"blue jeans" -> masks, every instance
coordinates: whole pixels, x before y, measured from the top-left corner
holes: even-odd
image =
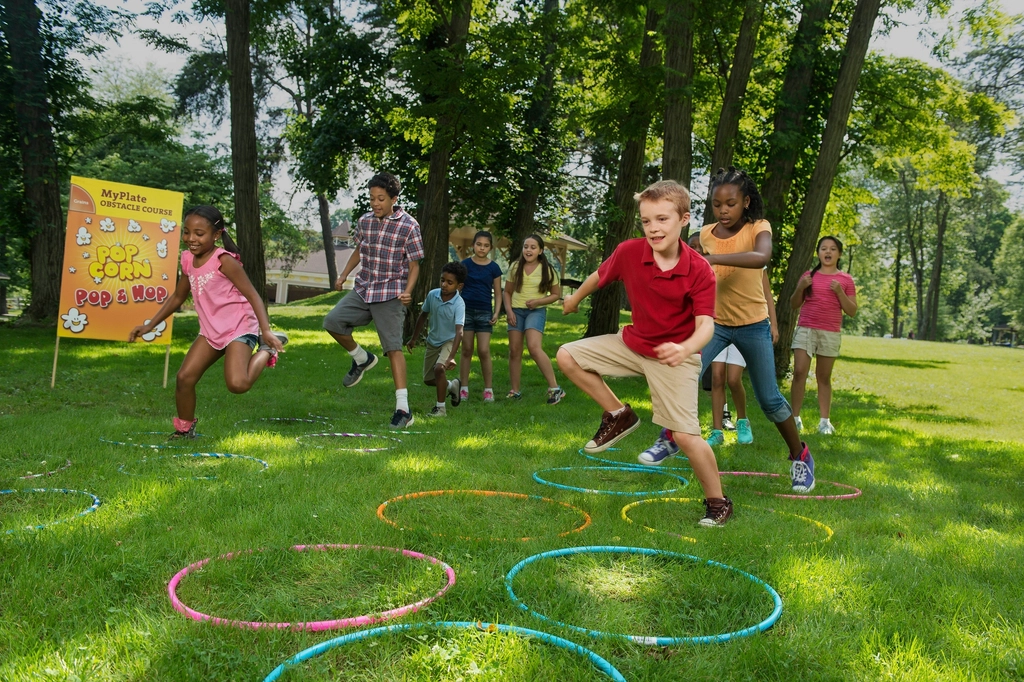
[[[713,339],[701,350],[701,376],[707,371],[713,360],[731,344],[735,345],[746,361],[751,383],[758,403],[767,418],[774,423],[780,423],[792,416],[792,409],[778,387],[775,375],[774,357],[769,320],[742,326],[726,326],[715,323]]]

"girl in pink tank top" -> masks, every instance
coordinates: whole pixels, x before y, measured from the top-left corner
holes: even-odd
[[[236,246],[226,231],[222,213],[213,206],[197,206],[184,215],[183,240],[187,249],[181,256],[182,277],[178,280],[174,293],[165,301],[155,316],[130,332],[129,342],[151,331],[182,305],[191,293],[200,324],[200,334],[190,348],[176,376],[175,394],[177,413],[171,438],[195,438],[196,385],[207,370],[223,355],[225,380],[231,393],[245,393],[250,389],[266,367],[273,367],[287,339],[287,335],[272,332],[268,316],[262,300],[243,270]],[[222,239],[224,248],[217,246],[216,239]]]

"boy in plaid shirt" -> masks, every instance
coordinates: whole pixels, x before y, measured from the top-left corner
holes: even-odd
[[[399,180],[389,173],[379,173],[369,181],[371,211],[360,217],[355,232],[356,248],[335,284],[336,290],[341,290],[348,276],[357,265],[361,265],[353,288],[325,317],[322,327],[343,346],[352,357],[352,367],[341,383],[347,388],[358,384],[364,372],[377,365],[378,357],[359,346],[351,336],[354,328],[375,322],[383,353],[388,356],[396,389],[396,408],[390,424],[391,428],[400,429],[413,424],[413,419],[408,402],[406,363],[402,348],[404,319],[419,272],[419,260],[425,255],[418,222],[396,204],[401,188]]]

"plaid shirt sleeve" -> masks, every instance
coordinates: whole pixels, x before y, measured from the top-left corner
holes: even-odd
[[[407,213],[402,217],[408,221],[409,234],[406,241],[405,248],[405,252],[406,258],[410,261],[420,261],[424,256],[424,250],[420,228],[418,223],[410,216]]]

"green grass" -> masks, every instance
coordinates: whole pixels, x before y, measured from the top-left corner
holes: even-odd
[[[49,388],[54,331],[0,327],[0,488],[63,487],[91,491],[104,500],[96,513],[39,531],[0,535],[0,680],[258,680],[292,654],[333,635],[326,633],[244,631],[193,622],[171,609],[165,586],[173,574],[194,561],[252,547],[266,551],[213,562],[182,580],[178,595],[191,607],[223,617],[290,621],[349,617],[386,609],[434,594],[444,583],[438,566],[370,551],[288,552],[294,544],[353,543],[409,548],[452,564],[459,580],[443,598],[397,623],[457,620],[500,622],[548,631],[590,647],[615,664],[628,679],[1021,680],[1024,676],[1024,447],[1018,425],[1024,406],[1024,353],[1009,349],[847,337],[835,371],[834,438],[807,435],[822,479],[858,486],[864,495],[848,501],[787,500],[754,493],[787,492],[787,479],[725,479],[727,493],[738,503],[736,517],[725,529],[698,530],[700,492],[696,482],[672,495],[693,501],[640,504],[622,521],[619,509],[641,498],[571,492],[537,484],[531,473],[544,468],[599,465],[576,452],[598,427],[598,409],[571,385],[562,404],[547,407],[541,375],[527,362],[521,400],[483,404],[475,366],[469,401],[436,422],[423,416],[433,403],[433,389],[419,385],[422,350],[408,356],[415,435],[295,441],[299,434],[335,431],[385,435],[394,397],[389,370],[383,362],[350,391],[340,387],[350,359],[319,327],[332,297],[271,309],[272,320],[292,337],[286,356],[245,396],[227,392],[218,363],[199,385],[199,451],[245,454],[271,463],[173,457],[178,451],[108,445],[98,439],[161,441],[138,432],[170,430],[174,385],[161,389],[163,353],[140,345],[64,340],[55,390]],[[586,544],[643,546],[693,554],[727,563],[760,576],[781,593],[786,609],[773,630],[728,644],[660,649],[587,637],[532,618],[508,600],[502,578],[515,563],[540,551]],[[765,593],[735,574],[685,561],[618,555],[586,555],[536,561],[516,576],[515,589],[528,605],[552,617],[582,626],[652,635],[698,635],[740,628],[763,619],[772,609]],[[287,680],[602,680],[585,659],[533,640],[470,631],[399,633],[337,649],[286,674]],[[717,451],[721,470],[787,472],[781,440],[755,407],[751,412],[755,444],[741,447],[729,441]],[[71,516],[89,506],[86,497],[24,493],[0,496],[0,531]],[[678,483],[665,475],[595,472],[549,472],[544,478],[564,484],[623,491],[666,490]],[[375,518],[378,504],[409,492],[456,489],[513,491],[569,503],[593,516],[593,524],[577,534],[581,513],[543,500],[453,495],[402,499],[386,507],[398,529]],[[545,346],[549,351],[582,333],[584,317],[551,315]],[[648,421],[651,400],[641,379],[618,379],[611,386]],[[648,423],[606,458],[630,463],[658,432]],[[172,374],[198,330],[194,314],[176,320]],[[507,338],[494,335],[497,395],[507,390]],[[327,425],[254,420],[313,414],[331,418]],[[48,478],[19,481],[18,476],[59,467],[69,458],[73,466]],[[816,424],[816,398],[810,381],[804,423]],[[370,349],[378,348],[375,332],[363,330],[356,337]]]

